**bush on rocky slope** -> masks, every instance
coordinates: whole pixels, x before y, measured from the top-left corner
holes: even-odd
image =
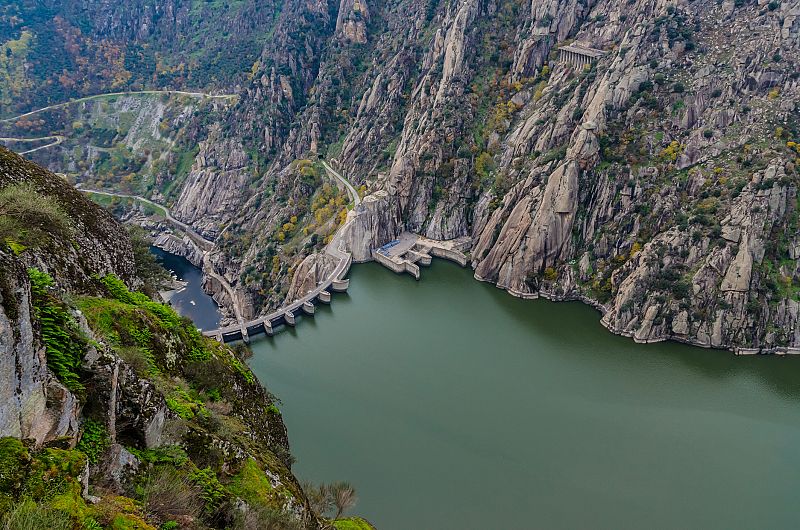
[[[285,427],[272,398],[232,349],[202,336],[190,320],[179,317],[170,307],[128,287],[142,283],[131,274],[135,268],[128,234],[106,214],[54,176],[10,154],[0,163],[0,195],[10,186],[24,186],[58,205],[72,231],[48,231],[53,244],[27,247],[16,253],[12,244],[0,242],[0,506],[0,519],[7,528],[171,528],[317,528],[318,520],[290,469],[291,461]],[[106,256],[90,255],[107,247]],[[119,239],[113,242],[103,239],[111,235]]]

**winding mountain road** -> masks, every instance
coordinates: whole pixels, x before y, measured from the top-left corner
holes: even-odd
[[[141,196],[93,189],[83,188],[79,182],[75,187],[80,191],[87,193],[115,197],[133,199],[147,204],[164,212],[164,216],[167,221],[183,230],[194,241],[201,247],[214,247],[215,243],[207,239],[197,232],[189,225],[178,220],[172,216],[168,208]]]
[[[339,173],[330,166],[327,161],[322,160],[322,164],[326,171],[338,181],[344,185],[354,204],[354,207],[356,207],[361,203],[361,199],[356,189]]]
[[[75,187],[84,193],[129,199],[139,201],[162,211],[166,220],[186,233],[203,251],[203,261],[215,249],[215,242],[206,239],[189,225],[174,218],[168,208],[138,195],[84,188],[79,184]],[[346,221],[337,230],[330,242],[325,248],[325,252],[338,259],[339,263],[332,273],[331,278],[340,278],[345,274],[351,260],[349,254],[342,247],[342,235],[348,226],[352,223],[354,216],[352,209]],[[264,317],[246,323],[243,317],[232,287],[225,277],[215,272],[209,263],[209,267],[203,267],[203,272],[218,281],[228,293],[232,303],[237,322],[237,326],[230,326],[204,333],[210,336],[216,336],[221,333],[244,329],[256,322],[264,321]],[[344,186],[355,208],[361,203],[361,199],[356,189],[338,172],[331,167],[326,161],[321,161],[329,176]],[[324,289],[321,285],[303,297],[270,314],[271,318],[302,306],[305,302],[314,298]]]
[[[33,138],[0,137],[0,142],[5,142],[30,143],[42,140],[54,140],[53,142],[24,151],[16,154],[23,155],[35,152],[39,150],[61,144],[66,140],[66,137],[59,135],[53,135],[35,138]]]
[[[46,111],[65,107],[73,104],[96,99],[100,99],[108,97],[123,96],[142,94],[174,94],[200,98],[223,99],[232,99],[237,97],[237,94],[210,94],[202,92],[198,92],[175,90],[145,90],[141,91],[127,91],[98,94],[75,99],[60,103],[51,105],[30,111],[16,116],[0,119],[0,123],[5,123],[14,121]]]

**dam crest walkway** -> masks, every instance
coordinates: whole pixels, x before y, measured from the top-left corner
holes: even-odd
[[[345,222],[339,227],[329,243],[325,247],[324,252],[336,260],[337,264],[325,280],[320,281],[316,287],[298,299],[268,314],[246,322],[242,322],[217,329],[203,331],[203,335],[214,338],[222,343],[239,340],[248,341],[251,335],[262,333],[272,335],[275,327],[283,324],[295,326],[296,318],[302,314],[312,315],[315,310],[314,302],[331,303],[331,292],[339,292],[346,291],[350,282],[346,277],[352,263],[352,254],[346,250],[343,238],[356,218],[361,199],[355,188],[339,173],[326,162],[322,162],[326,171],[348,194],[353,204],[353,209],[349,210]]]

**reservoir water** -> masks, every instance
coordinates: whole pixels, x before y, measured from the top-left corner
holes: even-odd
[[[746,357],[670,343],[643,345],[611,334],[599,325],[599,313],[583,304],[518,300],[490,285],[474,281],[469,271],[436,259],[418,282],[369,263],[352,268],[349,294],[335,294],[331,307],[319,306],[314,318],[302,318],[296,328],[284,328],[274,337],[255,340],[250,365],[263,383],[284,401],[281,409],[289,434],[296,476],[318,482],[347,480],[356,487],[360,501],[353,511],[368,518],[381,530],[709,528],[730,529],[797,528],[800,524],[800,358]],[[217,310],[197,304],[189,316],[214,318]]]
[[[797,528],[800,524],[800,358],[746,357],[670,343],[643,345],[611,334],[599,325],[599,313],[583,304],[518,300],[490,285],[474,281],[469,271],[436,259],[419,282],[370,263],[353,267],[349,295],[336,295],[330,307],[319,307],[314,318],[304,318],[297,327],[254,342],[251,368],[280,399],[299,478],[317,481],[350,480],[361,498],[355,510],[383,530],[452,529]]]
[[[170,271],[180,280],[186,282],[186,287],[179,289],[172,293],[169,302],[179,314],[191,318],[197,327],[201,329],[214,329],[218,327],[220,319],[219,309],[216,303],[202,288],[202,272],[183,257],[168,253],[156,247],[151,247],[151,251],[164,268]]]

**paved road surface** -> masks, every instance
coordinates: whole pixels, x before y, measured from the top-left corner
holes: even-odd
[[[60,108],[85,101],[109,97],[142,94],[175,94],[193,97],[220,99],[232,99],[238,96],[235,94],[221,94],[217,95],[200,92],[196,92],[175,90],[145,90],[143,91],[127,91],[98,94],[51,105],[37,109],[12,117],[0,119],[0,123],[16,121],[16,120],[43,112],[49,110]]]
[[[55,140],[48,144],[17,153],[17,154],[22,155],[28,154],[63,143],[66,139],[63,135],[52,135],[36,138],[20,138],[10,137],[0,138],[0,142],[21,143],[30,143],[41,140]]]
[[[354,207],[356,207],[361,203],[361,199],[356,189],[339,173],[330,166],[327,161],[322,161],[322,164],[328,173],[344,185],[354,204]]]
[[[206,239],[187,224],[175,219],[171,214],[168,208],[143,197],[135,195],[82,188],[75,186],[81,191],[88,193],[114,197],[127,198],[145,203],[163,211],[167,221],[183,230],[202,250],[205,258],[215,247],[215,243]],[[231,285],[225,278],[214,271],[212,267],[206,267],[204,272],[219,282],[227,292],[231,300],[236,318],[240,324],[244,324],[244,320],[238,303]]]

